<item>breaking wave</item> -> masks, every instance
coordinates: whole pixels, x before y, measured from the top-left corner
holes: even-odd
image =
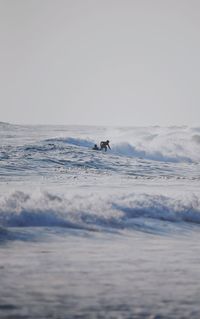
[[[199,148],[200,135],[193,133],[195,133],[194,129],[189,132],[176,128],[165,130],[160,128],[160,132],[154,132],[157,128],[147,128],[142,131],[138,128],[133,128],[125,134],[120,135],[119,130],[116,134],[112,131],[107,134],[110,140],[110,144],[112,149],[109,153],[116,155],[133,157],[164,162],[169,162],[180,163],[178,162],[196,163],[200,161]],[[60,144],[70,145],[72,146],[92,149],[93,145],[95,144],[99,145],[101,140],[98,138],[94,139],[69,137],[53,138],[45,141],[49,143],[54,143],[58,146]],[[125,128],[123,132],[126,132]]]
[[[91,150],[94,144],[99,145],[101,140],[109,139],[112,150],[107,153],[118,156],[125,156],[150,160],[165,162],[180,163],[184,162],[189,163],[200,163],[200,151],[199,153],[200,137],[199,133],[200,128],[176,127],[160,128],[162,127],[152,127],[112,128],[102,128],[99,132],[99,129],[94,127],[88,128],[79,132],[79,128],[69,131],[66,126],[66,130],[61,131],[62,136],[56,137],[54,131],[52,131],[53,136],[50,138],[37,140],[37,142],[29,144],[26,143],[21,147],[15,150],[18,152],[33,153],[49,153],[57,151],[64,152],[65,148],[70,148],[83,151],[88,149]],[[12,133],[12,130],[8,127],[7,132],[5,132],[6,136]],[[22,131],[16,129],[16,134]],[[24,132],[22,136],[26,136],[27,132]],[[1,151],[5,153],[5,149],[0,150]],[[50,133],[52,128],[50,126],[49,128]],[[74,136],[70,135],[74,133]]]
[[[8,196],[0,198],[0,233],[6,234],[5,228],[16,227],[62,227],[70,229],[100,231],[110,231],[131,230],[136,229],[142,231],[162,231],[160,223],[168,224],[187,223],[200,224],[200,201],[198,197],[193,195],[189,198],[172,198],[162,195],[134,194],[115,196],[113,195],[108,198],[90,194],[88,197],[78,195],[69,197],[64,197],[59,195],[46,192],[35,195],[17,191]]]

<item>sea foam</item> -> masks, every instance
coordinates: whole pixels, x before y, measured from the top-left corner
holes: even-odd
[[[198,197],[194,195],[187,198],[183,197],[174,198],[161,195],[138,194],[132,193],[118,196],[114,195],[108,197],[91,193],[87,196],[74,195],[68,196],[61,196],[47,192],[37,194],[30,194],[18,191],[6,196],[0,198],[0,225],[3,227],[64,227],[68,228],[98,230],[105,229],[111,230],[118,229],[130,229],[138,224],[138,219],[164,221],[174,223],[182,222],[200,224],[200,201]]]

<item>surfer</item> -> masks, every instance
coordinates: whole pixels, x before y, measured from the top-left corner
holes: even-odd
[[[100,150],[97,145],[96,143],[92,149],[95,150]]]
[[[107,147],[111,150],[109,143],[109,140],[105,141],[101,141],[100,144],[100,149],[103,150],[103,148],[106,152],[107,151]]]

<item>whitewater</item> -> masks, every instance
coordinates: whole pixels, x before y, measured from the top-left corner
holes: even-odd
[[[200,251],[199,246],[200,232],[200,127],[175,126],[171,127],[129,127],[16,125],[0,122],[0,318],[15,319],[27,318],[31,319],[40,318],[62,319],[67,318],[126,318],[152,319],[177,318],[200,318]],[[106,152],[92,150],[93,146],[109,138],[111,149]]]

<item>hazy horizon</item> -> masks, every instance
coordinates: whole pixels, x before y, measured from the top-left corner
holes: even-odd
[[[200,93],[199,89],[200,77],[200,43],[199,39],[200,23],[200,2],[196,0],[171,0],[167,1],[151,0],[103,0],[99,1],[49,0],[40,1],[36,0],[0,0],[0,36],[1,40],[0,61],[1,70],[0,79],[1,90],[0,101],[0,121],[17,124],[43,124],[121,126],[170,126],[177,125],[198,126],[200,114]]]

